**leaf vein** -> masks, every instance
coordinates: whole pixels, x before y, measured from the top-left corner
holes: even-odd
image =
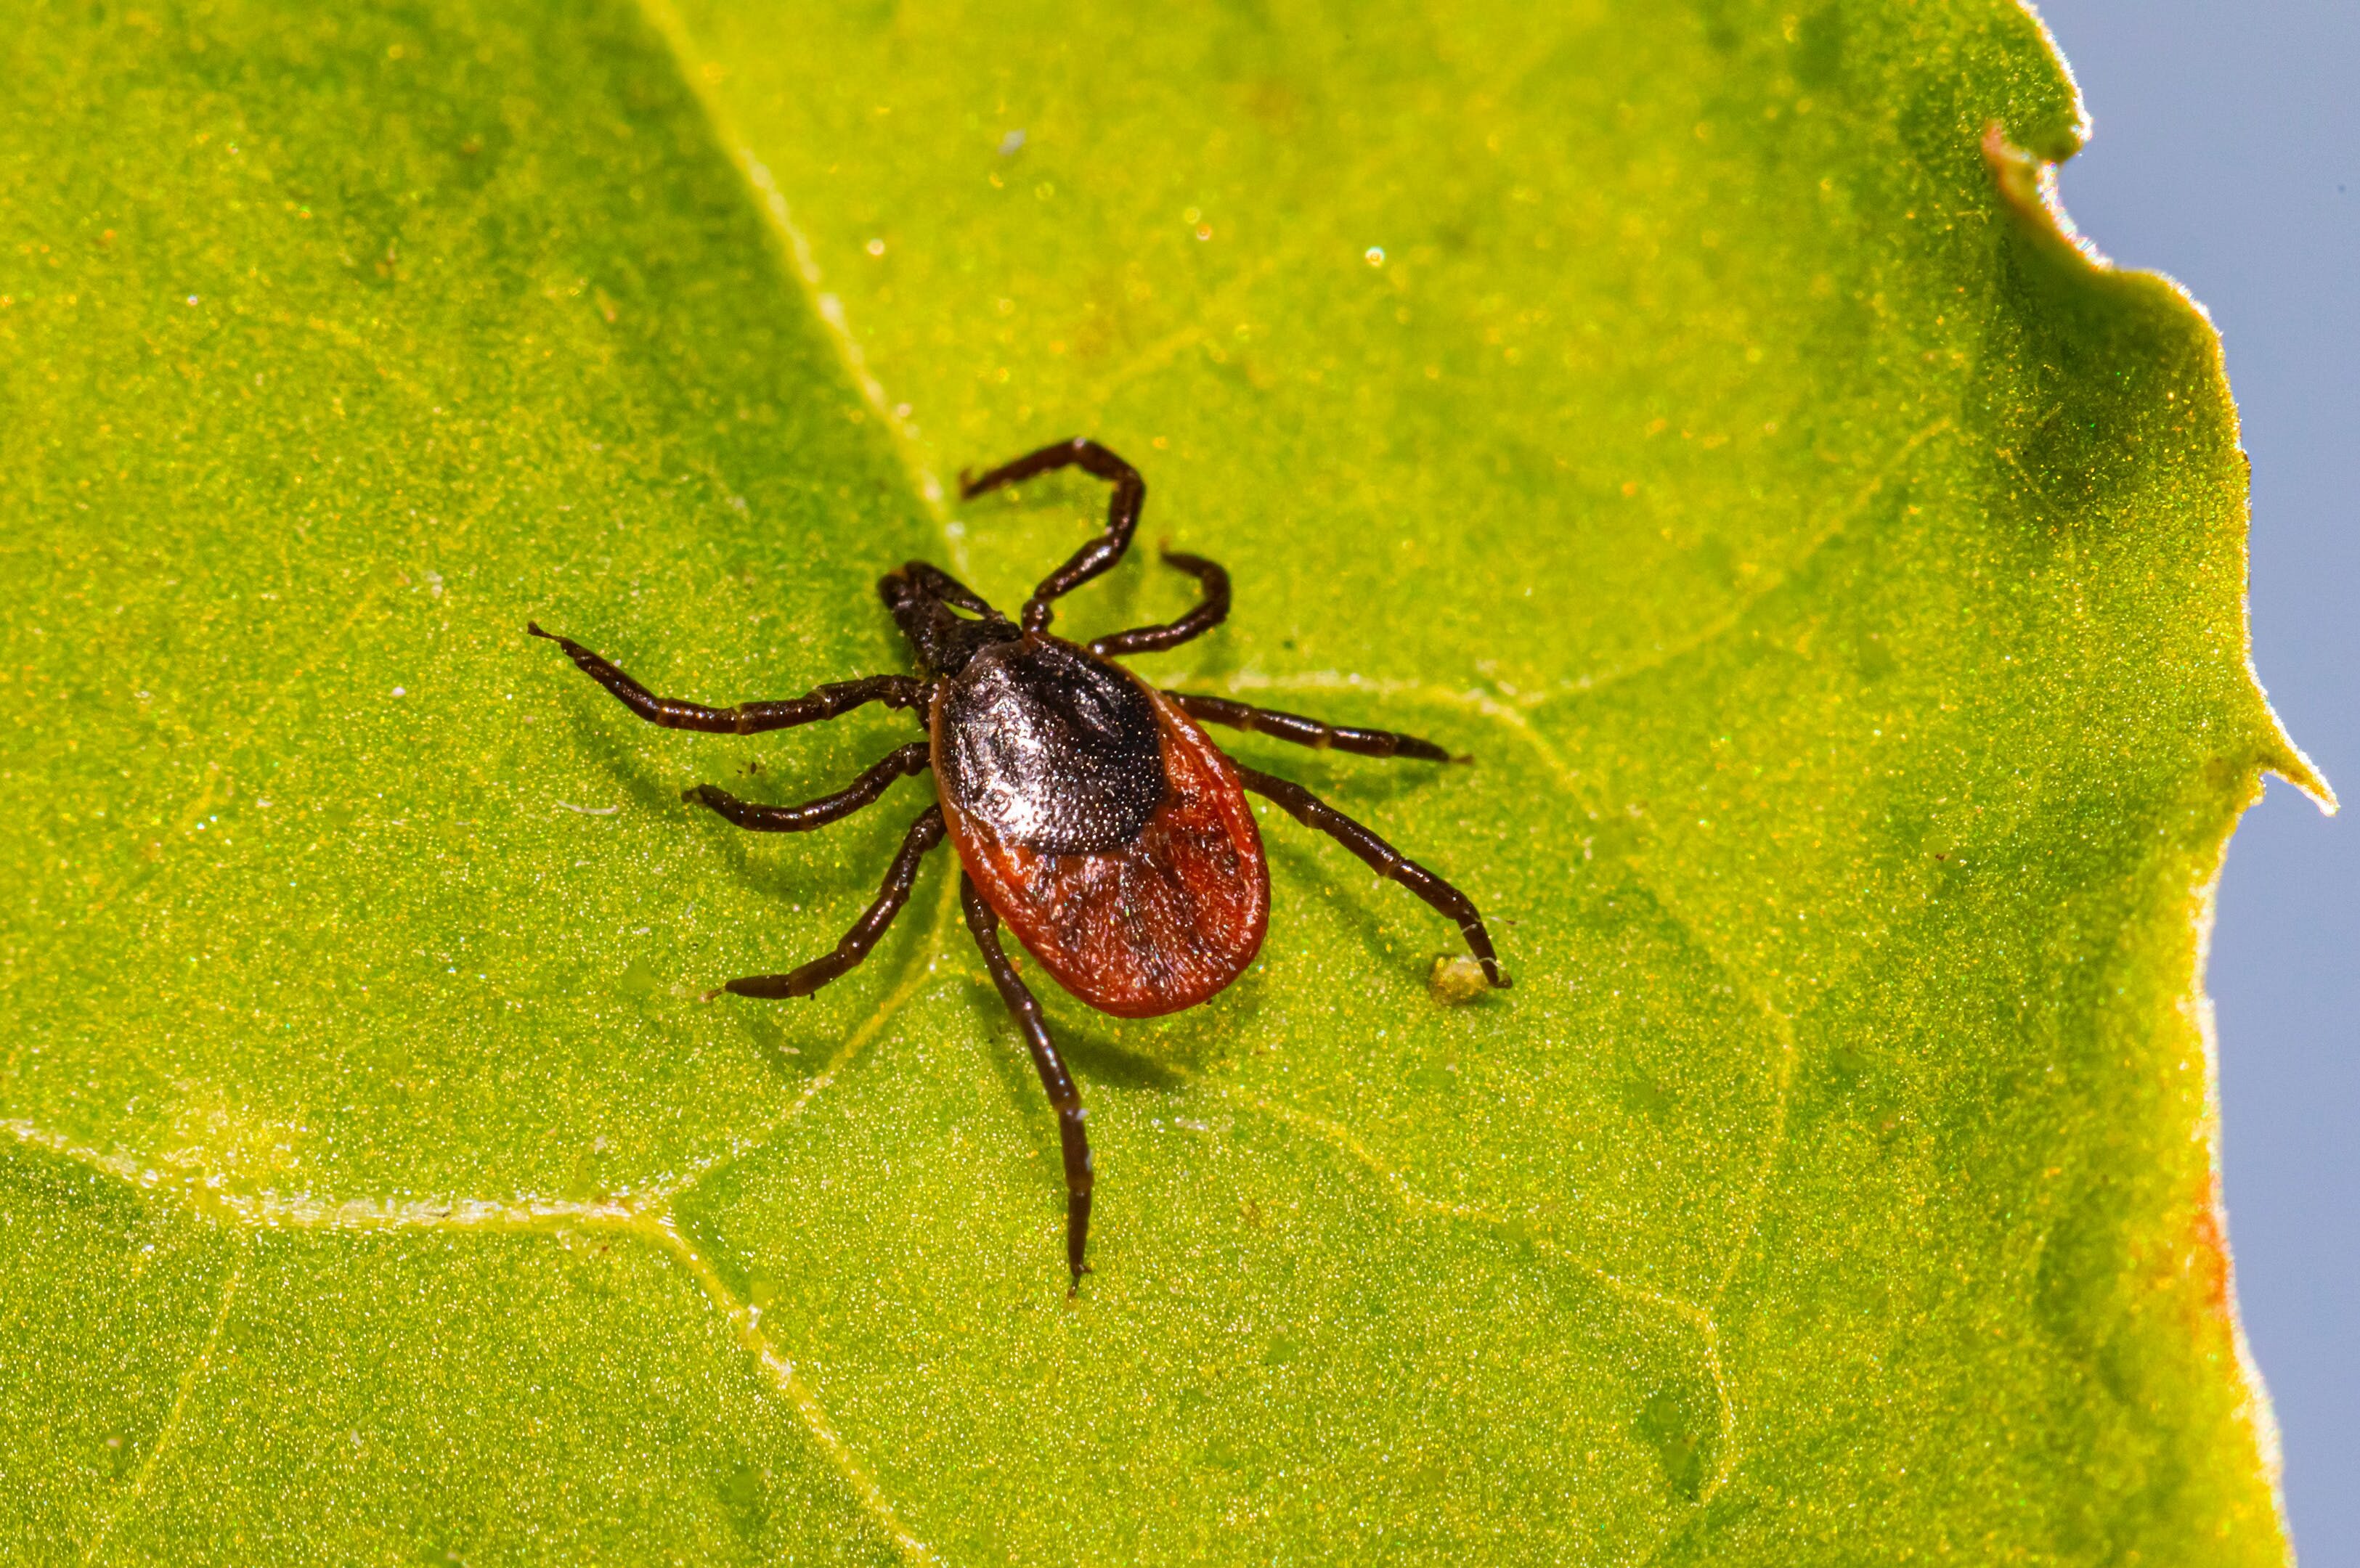
[[[759,1327],[759,1311],[738,1301],[713,1266],[683,1237],[668,1208],[658,1199],[638,1204],[543,1202],[508,1204],[482,1199],[408,1202],[292,1200],[224,1192],[216,1175],[159,1171],[122,1155],[109,1154],[19,1119],[0,1124],[18,1143],[38,1147],[147,1191],[161,1192],[250,1230],[278,1228],[351,1231],[465,1230],[545,1235],[577,1226],[620,1232],[651,1243],[681,1265],[732,1327],[760,1369],[787,1395],[825,1456],[909,1561],[934,1564],[942,1559],[906,1527],[873,1476],[836,1432],[817,1397]],[[191,1391],[209,1367],[248,1260],[242,1255],[227,1279],[205,1342],[184,1372],[158,1436],[119,1508],[101,1526],[82,1557],[93,1561],[121,1517],[143,1496],[159,1458],[179,1431]]]
[[[825,1456],[906,1560],[918,1563],[941,1563],[944,1560],[906,1525],[873,1474],[838,1433],[818,1397],[760,1326],[760,1309],[738,1300],[716,1268],[683,1237],[670,1213],[650,1213],[636,1216],[627,1228],[655,1245],[683,1267],[709,1301],[736,1331],[740,1343],[766,1376],[787,1396]]]
[[[859,395],[890,436],[895,452],[939,526],[945,489],[929,463],[916,425],[890,398],[851,329],[839,297],[825,289],[825,277],[807,236],[796,223],[783,191],[767,166],[735,128],[705,84],[704,72],[691,68],[697,52],[688,28],[669,0],[640,0],[641,13],[667,44],[682,82],[694,95],[717,136],[726,142],[759,199],[758,204],[784,244],[794,274]],[[957,566],[966,571],[956,541],[946,538]]]
[[[1789,565],[1766,571],[1754,591],[1700,627],[1633,662],[1578,676],[1560,685],[1557,695],[1584,696],[1672,664],[1717,642],[1742,626],[1756,608],[1786,585],[1830,544],[1841,536],[1924,444],[1952,429],[1953,419],[1944,415],[1913,433],[1878,466],[1876,472],[1809,537],[1804,548]]]
[[[1713,1307],[1629,1280],[1565,1247],[1550,1235],[1535,1234],[1533,1241],[1589,1277],[1609,1293],[1687,1323],[1699,1336],[1699,1358],[1715,1389],[1719,1459],[1713,1475],[1699,1491],[1699,1507],[1711,1499],[1732,1468],[1737,1437],[1736,1410],[1721,1352],[1721,1334]],[[1510,1217],[1478,1205],[1451,1203],[1422,1192],[1347,1125],[1289,1105],[1227,1085],[1213,1085],[1219,1096],[1259,1111],[1292,1129],[1306,1133],[1345,1153],[1373,1175],[1406,1213],[1432,1214],[1504,1231],[1515,1225]]]
[[[219,1342],[242,1280],[248,1258],[243,1251],[226,1276],[208,1333],[179,1380],[172,1403],[150,1449],[126,1496],[95,1533],[82,1557],[84,1564],[94,1561],[121,1519],[141,1501],[161,1458],[179,1433],[194,1387],[209,1368],[212,1356]]]
[[[855,1028],[820,1072],[809,1079],[792,1101],[764,1127],[700,1163],[693,1165],[684,1180],[650,1190],[642,1202],[648,1205],[670,1202],[744,1158],[761,1151],[823,1092],[833,1084],[855,1057],[939,971],[943,939],[956,898],[956,877],[946,876],[928,924],[926,938],[901,976],[866,1019]]]

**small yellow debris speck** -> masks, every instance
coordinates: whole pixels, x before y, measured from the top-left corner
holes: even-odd
[[[1429,985],[1438,1001],[1452,1005],[1461,1005],[1472,1000],[1490,988],[1480,965],[1472,957],[1460,954],[1437,956],[1429,975]]]

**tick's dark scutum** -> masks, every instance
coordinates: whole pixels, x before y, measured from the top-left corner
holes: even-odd
[[[1098,855],[1134,843],[1163,803],[1168,789],[1156,709],[1146,690],[1125,671],[1055,638],[1027,637],[1020,641],[995,643],[978,649],[942,694],[936,766],[943,787],[960,811],[990,829],[1001,843],[1051,855]]]

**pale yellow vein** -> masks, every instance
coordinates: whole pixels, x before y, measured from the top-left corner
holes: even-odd
[[[1349,1126],[1301,1108],[1229,1085],[1210,1085],[1218,1096],[1246,1105],[1341,1149],[1381,1180],[1405,1210],[1505,1229],[1516,1224],[1511,1216],[1477,1205],[1448,1202],[1422,1192]],[[1612,1293],[1702,1323],[1710,1319],[1705,1309],[1680,1297],[1631,1282],[1552,1243],[1551,1250]]]
[[[863,1048],[882,1030],[886,1023],[935,975],[941,956],[941,942],[956,898],[957,877],[956,870],[943,878],[942,891],[930,916],[924,945],[912,962],[907,974],[897,983],[867,1018],[851,1031],[820,1072],[807,1081],[791,1102],[766,1125],[705,1160],[693,1164],[683,1180],[647,1193],[645,1203],[667,1202],[693,1189],[717,1171],[766,1147],[824,1091],[832,1086]]]
[[[1699,1505],[1710,1500],[1733,1467],[1737,1432],[1735,1407],[1721,1358],[1719,1325],[1711,1309],[1677,1295],[1633,1282],[1568,1249],[1544,1230],[1533,1233],[1533,1243],[1587,1276],[1609,1293],[1680,1320],[1696,1331],[1701,1346],[1699,1356],[1715,1390],[1719,1438],[1716,1473],[1699,1492]],[[1286,1126],[1306,1133],[1344,1152],[1379,1180],[1404,1210],[1504,1230],[1516,1225],[1511,1217],[1477,1205],[1447,1202],[1423,1192],[1346,1124],[1231,1086],[1208,1084],[1218,1096],[1251,1107]]]
[[[825,1456],[904,1557],[912,1563],[937,1563],[943,1559],[909,1529],[858,1453],[841,1439],[818,1396],[760,1327],[760,1310],[738,1300],[712,1264],[686,1240],[669,1214],[641,1215],[629,1228],[661,1247],[683,1267],[736,1332],[742,1346],[791,1402]]]
[[[126,1494],[95,1533],[82,1560],[86,1563],[95,1561],[118,1521],[142,1499],[163,1454],[178,1434],[194,1388],[210,1367],[211,1357],[221,1338],[247,1263],[251,1242],[246,1242],[226,1276],[209,1331],[178,1382],[175,1397],[154,1442]]]
[[[637,1213],[632,1205],[618,1201],[499,1200],[468,1197],[433,1197],[409,1199],[294,1197],[232,1191],[220,1172],[158,1169],[121,1153],[104,1151],[25,1119],[0,1120],[0,1129],[18,1141],[114,1177],[136,1188],[188,1203],[191,1207],[247,1227],[348,1231],[425,1230],[429,1229],[547,1232],[575,1225],[621,1224]]]
[[[770,169],[739,134],[709,88],[710,76],[694,64],[701,58],[693,35],[670,0],[640,0],[642,12],[670,47],[707,119],[727,142],[759,198],[761,209],[785,245],[794,272],[860,396],[889,434],[917,490],[939,521],[946,492],[927,461],[919,431],[911,418],[891,402],[850,326],[840,298],[826,289],[825,275],[814,252]],[[948,540],[956,558],[956,540]]]
[[[1753,591],[1694,631],[1650,651],[1647,656],[1626,664],[1576,677],[1559,688],[1569,694],[1588,694],[1666,666],[1717,641],[1739,626],[1756,607],[1787,583],[1829,544],[1842,535],[1923,445],[1953,428],[1948,416],[1935,419],[1910,436],[1879,465],[1877,471],[1814,531],[1790,564],[1764,572]]]
[[[686,1269],[710,1302],[721,1311],[764,1373],[788,1396],[822,1453],[905,1556],[915,1562],[936,1563],[936,1555],[905,1526],[867,1467],[837,1434],[816,1396],[759,1328],[759,1312],[738,1301],[708,1261],[681,1236],[672,1214],[660,1203],[497,1203],[475,1199],[397,1203],[367,1200],[324,1203],[225,1193],[216,1177],[158,1171],[121,1156],[99,1151],[22,1120],[0,1123],[12,1137],[168,1198],[179,1198],[247,1229],[305,1228],[334,1230],[447,1229],[546,1233],[579,1227],[621,1232],[650,1243]],[[242,1256],[229,1278],[204,1347],[185,1372],[172,1409],[123,1507],[138,1500],[221,1334],[246,1260]],[[115,1521],[112,1516],[85,1554],[85,1562],[98,1552]]]

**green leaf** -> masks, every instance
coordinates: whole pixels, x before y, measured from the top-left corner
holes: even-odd
[[[2243,468],[2213,335],[2170,284],[2107,268],[2058,228],[2036,159],[2073,150],[2081,112],[2036,23],[2007,5],[1177,11],[1058,8],[307,6],[229,0],[117,13],[38,6],[0,45],[0,862],[9,1020],[0,1084],[0,1482],[18,1502],[0,1549],[26,1559],[790,1559],[2254,1562],[2282,1561],[2263,1393],[2241,1354],[2216,1190],[2200,935],[2225,836],[2267,768],[2323,790],[2277,729],[2245,663]],[[1225,735],[1463,885],[1491,918],[1516,987],[1461,1002],[1432,970],[1452,931],[1334,844],[1266,814],[1276,906],[1265,956],[1221,998],[1166,1020],[1118,1024],[1040,985],[1088,1102],[1100,1183],[1092,1277],[1065,1297],[1054,1126],[959,920],[945,856],[867,965],[803,1004],[702,999],[713,984],[823,952],[866,901],[926,785],[809,838],[750,839],[678,800],[697,780],[781,801],[828,790],[912,732],[887,712],[752,740],[654,731],[522,633],[536,617],[672,691],[727,702],[905,665],[871,585],[902,559],[935,558],[1005,604],[1083,538],[1104,496],[1078,481],[961,506],[941,476],[1080,430],[1147,471],[1143,535],[1223,560],[1239,587],[1227,627],[1141,667],[1160,681],[1436,735],[1472,768],[1347,759]],[[1064,608],[1076,636],[1175,613],[1187,585],[1138,560]]]

